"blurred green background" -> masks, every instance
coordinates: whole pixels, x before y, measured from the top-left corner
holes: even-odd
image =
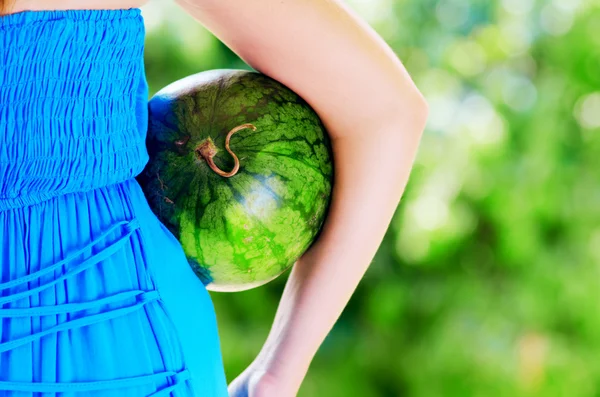
[[[581,397],[600,396],[600,121],[600,1],[589,0],[354,0],[347,3],[368,20],[397,53],[430,103],[430,118],[409,185],[378,253],[348,305],[314,359],[298,396],[399,396],[422,397],[570,396]],[[155,1],[142,9],[147,25],[146,71],[152,93],[176,79],[204,70],[219,68],[248,68],[237,56],[171,2]],[[275,281],[255,290],[233,294],[211,293],[216,309],[227,376],[230,381],[252,361],[267,336],[288,272]]]

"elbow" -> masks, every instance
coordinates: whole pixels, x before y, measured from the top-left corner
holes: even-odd
[[[426,99],[422,93],[417,89],[417,93],[416,94],[418,98],[417,100],[418,104],[417,106],[418,106],[425,120],[426,120],[429,114],[429,105]]]
[[[429,106],[427,101],[423,94],[416,88],[414,95],[412,109],[413,107],[412,113],[413,113],[416,124],[421,127],[421,131],[424,130],[426,124],[428,119],[429,113]]]
[[[393,108],[394,116],[392,116],[394,126],[401,126],[402,127],[393,129],[403,134],[409,134],[419,140],[426,126],[429,115],[429,106],[425,96],[414,86],[410,91],[403,90],[402,94],[398,96],[399,100]]]

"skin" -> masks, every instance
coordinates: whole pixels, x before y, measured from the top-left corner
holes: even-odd
[[[253,68],[285,84],[305,99],[320,116],[331,137],[333,150],[335,179],[330,210],[319,238],[294,266],[287,282],[266,342],[254,362],[229,385],[231,397],[290,397],[296,395],[314,356],[346,305],[376,253],[407,183],[428,114],[427,104],[397,57],[377,33],[339,0],[177,0],[178,4],[226,44]],[[145,1],[17,1],[11,13],[28,9],[115,8],[140,7]]]

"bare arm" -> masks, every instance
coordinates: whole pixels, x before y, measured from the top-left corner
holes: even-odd
[[[378,35],[339,0],[177,0],[180,5],[255,69],[285,84],[304,98],[320,116],[332,139],[335,179],[331,207],[320,237],[295,265],[284,290],[270,334],[254,365],[265,369],[282,381],[291,396],[297,391],[315,353],[341,313],[375,255],[406,185],[427,116],[427,105],[395,54]]]

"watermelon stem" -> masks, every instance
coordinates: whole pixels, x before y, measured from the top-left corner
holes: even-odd
[[[219,175],[225,177],[232,177],[239,171],[239,160],[235,153],[230,149],[229,144],[231,136],[236,132],[243,129],[250,128],[255,132],[256,128],[253,124],[246,123],[238,126],[229,131],[225,140],[225,148],[233,158],[235,163],[233,168],[230,172],[226,172],[220,169],[214,162],[213,157],[217,154],[217,149],[213,142],[210,138],[208,139],[197,147],[196,151],[207,163],[212,170]]]

